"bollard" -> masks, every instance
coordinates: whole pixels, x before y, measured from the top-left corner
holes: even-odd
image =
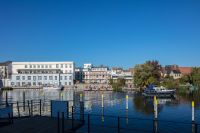
[[[157,105],[158,107],[158,101],[155,95],[154,98],[154,119],[157,120],[158,114]]]
[[[18,113],[18,117],[20,117],[20,115],[19,104],[17,100],[17,107]]]
[[[118,133],[120,133],[120,117],[118,115]]]
[[[30,108],[29,99],[28,101],[28,105],[29,117],[30,115]]]
[[[104,108],[104,95],[102,93],[102,108]]]
[[[62,112],[62,133],[64,133],[64,112]]]
[[[126,111],[126,124],[128,125],[129,124],[128,111],[127,109]]]
[[[8,106],[8,95],[6,90],[6,106]]]
[[[193,100],[192,103],[192,122],[195,122],[195,109],[194,111],[195,104]]]
[[[23,90],[23,108],[25,112],[25,92]]]
[[[128,103],[129,97],[130,96],[126,95],[126,110],[128,110]]]
[[[74,130],[74,115],[73,111],[74,109],[72,105],[72,130]]]
[[[40,117],[41,115],[41,98],[40,101],[40,106],[39,104],[40,108],[39,106],[40,110]]]
[[[90,133],[90,114],[88,114],[88,133]]]
[[[33,100],[31,100],[31,116],[33,116]]]
[[[104,108],[102,108],[102,122],[103,124],[105,120],[104,117]]]
[[[57,116],[57,133],[60,133],[60,113],[58,111]]]

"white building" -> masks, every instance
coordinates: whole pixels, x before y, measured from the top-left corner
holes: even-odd
[[[114,82],[116,82],[118,78],[119,79],[122,78],[120,79],[125,79],[126,87],[131,88],[133,88],[133,73],[129,70],[124,70],[121,68],[112,68],[111,73],[111,80],[112,78]]]
[[[5,87],[9,86],[10,82],[10,80],[12,72],[12,62],[11,61],[7,61],[5,62],[1,62],[0,65],[0,87]]]
[[[40,86],[59,85],[69,86],[73,85],[74,77],[75,79],[75,74],[74,72],[75,66],[74,62],[12,62],[12,71],[11,82],[11,86],[18,86],[16,87],[23,86]]]

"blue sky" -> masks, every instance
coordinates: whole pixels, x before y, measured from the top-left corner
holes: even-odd
[[[10,60],[17,61],[61,61],[70,60],[75,61],[78,66],[88,62],[98,65],[102,64],[110,66],[118,66],[131,67],[138,63],[142,63],[147,60],[159,60],[161,64],[176,64],[184,66],[200,66],[200,7],[200,0],[158,0],[147,1],[137,0],[90,0],[67,0],[63,1],[43,0],[29,0],[23,1],[17,0],[1,0],[0,3],[0,61]]]

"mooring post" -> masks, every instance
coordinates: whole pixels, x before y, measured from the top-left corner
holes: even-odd
[[[30,117],[30,106],[29,101],[28,99],[28,105],[29,115]]]
[[[72,130],[74,130],[74,112],[73,114],[74,107],[72,105]]]
[[[17,107],[18,113],[18,117],[20,117],[20,113],[19,106],[19,102],[17,100]]]
[[[31,116],[33,116],[33,100],[31,100]]]
[[[58,111],[57,116],[57,132],[60,133],[60,113]]]
[[[23,108],[25,112],[25,92],[23,90]]]
[[[104,108],[104,95],[102,93],[102,108]]]
[[[118,115],[118,133],[120,133],[120,117]]]
[[[8,95],[6,90],[6,106],[8,106]]]
[[[193,100],[192,102],[192,122],[195,123],[195,109],[194,111],[195,106],[195,102]]]
[[[65,129],[64,124],[64,118],[65,120],[64,116],[64,112],[62,112],[62,133],[64,133],[64,127]]]
[[[88,133],[90,133],[90,114],[88,114]]]
[[[130,96],[126,95],[126,110],[128,110],[129,106],[128,108],[128,103],[129,97]]]
[[[40,104],[39,106],[40,110],[40,115],[41,117],[41,99],[40,99],[39,103],[40,101],[39,105]]]
[[[155,95],[154,97],[154,119],[157,120],[158,115],[158,111],[157,107],[158,105],[158,101]]]

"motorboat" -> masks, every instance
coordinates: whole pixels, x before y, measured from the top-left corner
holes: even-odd
[[[151,97],[155,96],[160,97],[171,97],[175,95],[176,90],[174,89],[168,89],[164,87],[160,86],[162,87],[157,87],[153,85],[149,85],[144,91],[143,94],[144,96]]]
[[[43,86],[43,90],[64,90],[64,86]]]

